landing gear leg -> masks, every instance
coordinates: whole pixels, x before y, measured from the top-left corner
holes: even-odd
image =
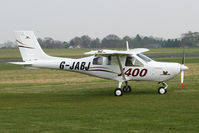
[[[164,82],[159,82],[164,86],[159,87],[158,92],[160,94],[166,94],[167,92],[168,85]]]
[[[123,94],[123,92],[121,88],[122,84],[122,82],[119,82],[118,88],[116,88],[114,92],[115,96],[122,96]]]
[[[125,81],[125,86],[123,88],[123,92],[127,93],[131,92],[132,89],[131,88],[128,84],[128,81]]]

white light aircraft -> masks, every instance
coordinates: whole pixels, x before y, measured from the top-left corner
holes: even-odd
[[[84,54],[88,55],[92,55],[92,56],[76,59],[68,58],[54,57],[50,56],[43,52],[35,36],[33,31],[16,31],[16,41],[22,57],[23,62],[10,62],[10,63],[19,65],[30,66],[33,68],[45,68],[65,70],[77,72],[102,78],[114,80],[119,82],[118,88],[116,88],[114,92],[115,96],[121,96],[125,93],[131,92],[131,88],[128,84],[128,81],[135,80],[135,81],[140,80],[146,80],[155,81],[163,84],[158,89],[158,94],[166,94],[168,85],[164,82],[176,76],[181,72],[181,88],[183,85],[184,71],[188,69],[188,67],[184,65],[184,55],[182,60],[182,64],[176,63],[161,62],[157,62],[142,54],[142,53],[150,50],[143,48],[129,49],[128,42],[127,43],[127,50],[123,51],[113,50],[99,50],[87,52]],[[122,89],[122,85],[123,81],[125,84]]]

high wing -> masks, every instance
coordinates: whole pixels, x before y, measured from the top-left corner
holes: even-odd
[[[149,49],[143,48],[138,48],[134,49],[122,51],[116,50],[97,50],[83,53],[87,55],[89,54],[90,56],[90,54],[97,55],[128,55],[141,53],[149,51]]]

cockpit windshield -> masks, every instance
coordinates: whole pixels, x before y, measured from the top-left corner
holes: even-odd
[[[148,57],[142,54],[137,54],[138,58],[139,57],[146,62],[151,62],[149,61],[153,60]]]

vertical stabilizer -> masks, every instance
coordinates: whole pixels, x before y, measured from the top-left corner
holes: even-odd
[[[36,37],[35,36],[33,31],[17,31],[15,32],[16,36],[16,41],[22,57],[23,61],[32,61],[42,59],[48,59],[51,57],[44,53],[44,52],[41,48],[38,42]]]

